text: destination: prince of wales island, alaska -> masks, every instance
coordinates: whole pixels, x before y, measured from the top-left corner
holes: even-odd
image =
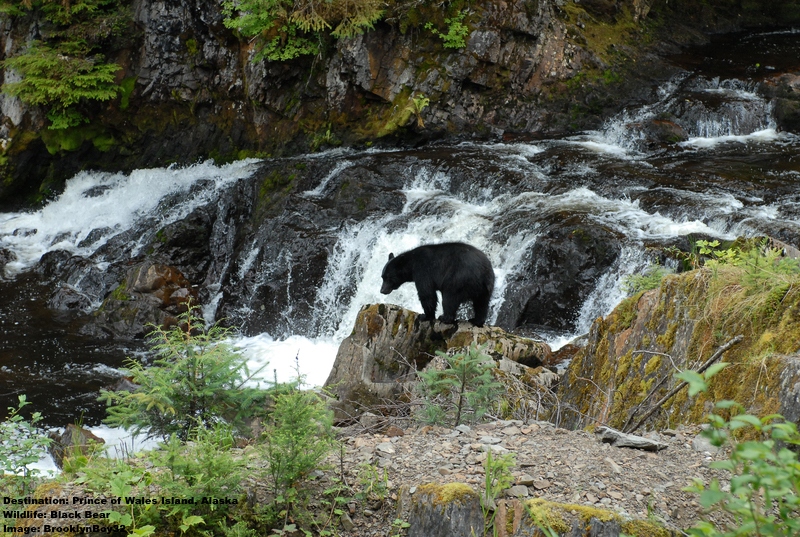
[[[169,497],[163,496],[150,498],[144,497],[102,498],[79,497],[74,496],[71,501],[67,498],[34,498],[30,497],[18,498],[3,497],[3,505],[64,505],[68,506],[109,505],[200,505],[204,504],[211,505],[238,505],[238,498],[221,498],[209,497],[193,498]],[[65,512],[54,510],[49,518],[93,518],[104,517],[86,510],[83,517],[79,511],[69,511]],[[47,518],[47,512],[29,511],[3,511],[4,518]]]

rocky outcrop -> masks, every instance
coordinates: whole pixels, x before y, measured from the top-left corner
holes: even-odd
[[[389,4],[384,20],[363,35],[337,40],[325,35],[324,54],[282,62],[251,62],[255,44],[240,39],[226,26],[219,2],[135,0],[124,30],[103,48],[108,60],[122,66],[116,77],[126,88],[116,100],[85,105],[91,124],[57,132],[47,131],[46,109],[24,105],[18,98],[4,94],[0,99],[0,149],[3,160],[0,202],[14,198],[40,199],[59,189],[62,182],[82,168],[129,169],[214,157],[235,158],[245,154],[297,151],[315,147],[326,130],[345,143],[372,142],[380,138],[413,142],[454,134],[487,137],[545,132],[556,133],[597,126],[604,116],[619,111],[626,103],[653,100],[652,82],[675,72],[675,67],[654,54],[674,49],[675,43],[707,39],[697,29],[731,30],[750,21],[747,17],[730,17],[707,6],[687,17],[697,7],[691,2],[654,3],[650,0],[618,0],[583,2],[554,0],[471,3],[464,11],[466,31],[463,48],[445,48],[442,39],[424,26],[428,21],[448,31],[439,8]],[[54,30],[35,15],[15,17],[3,14],[0,47],[3,59],[21,52],[34,37],[45,37]],[[774,13],[753,9],[752,20],[767,24]],[[413,108],[413,98],[428,98],[428,105],[420,110]],[[6,82],[18,81],[19,75],[10,71],[2,73]],[[656,137],[681,136],[668,128]],[[794,112],[788,107],[783,113],[789,126]],[[784,12],[774,22],[791,25]]]
[[[798,389],[800,379],[799,328],[800,293],[792,288],[781,288],[779,297],[772,302],[753,307],[744,317],[735,300],[721,298],[741,290],[740,283],[709,291],[714,276],[710,268],[665,277],[658,289],[640,293],[624,301],[609,315],[594,322],[588,337],[588,345],[577,353],[570,364],[560,385],[561,413],[567,427],[582,427],[605,424],[627,433],[638,419],[678,383],[672,376],[677,371],[697,368],[721,346],[738,335],[743,335],[743,342],[731,347],[721,359],[732,364],[712,378],[709,393],[689,397],[685,388],[664,403],[644,424],[644,429],[687,423],[701,423],[716,401],[727,399],[738,401],[750,412],[760,416],[779,412],[792,421],[800,417]]]
[[[333,406],[339,420],[352,420],[368,408],[375,408],[394,400],[416,381],[416,371],[422,370],[436,355],[436,351],[449,352],[465,351],[471,344],[486,345],[484,352],[497,361],[500,368],[517,372],[545,364],[551,355],[547,344],[509,334],[496,327],[485,326],[479,329],[464,321],[456,325],[446,325],[438,321],[434,323],[420,323],[417,313],[393,305],[377,304],[364,306],[358,315],[352,334],[342,342],[325,388],[339,399]]]
[[[401,491],[398,514],[408,519],[408,537],[469,537],[492,534],[498,537],[522,537],[542,534],[543,530],[549,529],[548,535],[566,536],[589,535],[596,537],[616,537],[627,534],[640,535],[656,535],[666,537],[678,535],[652,522],[640,520],[624,520],[618,515],[608,510],[550,502],[543,499],[521,500],[498,500],[496,507],[486,511],[496,523],[484,534],[484,514],[480,496],[472,487],[461,483],[438,484],[429,483],[411,488],[405,487]],[[404,503],[409,506],[406,513]]]
[[[49,435],[52,442],[48,449],[56,465],[60,468],[64,468],[64,459],[79,456],[87,456],[97,450],[101,445],[105,444],[105,440],[95,435],[90,431],[74,424],[68,424],[63,433],[59,434],[52,432]]]

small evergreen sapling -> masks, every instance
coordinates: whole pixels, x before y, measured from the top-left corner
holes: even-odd
[[[153,349],[159,354],[152,367],[146,368],[136,361],[128,360],[129,373],[133,382],[141,387],[134,391],[101,391],[100,400],[107,403],[109,417],[104,421],[109,425],[134,430],[137,434],[147,430],[151,437],[167,439],[174,433],[184,442],[196,426],[208,427],[223,419],[235,428],[244,428],[246,418],[257,414],[266,398],[266,392],[244,385],[258,372],[250,373],[245,358],[226,341],[232,330],[215,325],[205,330],[202,319],[195,315],[196,307],[192,307],[180,317],[180,324],[167,329],[158,326],[149,336],[159,343]]]
[[[30,420],[25,420],[20,413],[23,407],[29,404],[25,395],[19,395],[18,408],[8,407],[9,414],[5,421],[0,423],[0,477],[5,472],[22,476],[22,494],[29,492],[32,481],[40,471],[28,466],[39,461],[52,441],[36,424],[41,418],[41,414],[37,412],[33,413]],[[6,493],[11,492],[5,489]]]
[[[440,351],[436,353],[446,360],[448,367],[442,371],[419,372],[422,393],[426,401],[421,413],[423,420],[433,423],[443,422],[453,413],[453,427],[459,426],[465,416],[471,421],[477,421],[489,410],[502,385],[494,381],[491,371],[494,364],[490,356],[482,353],[483,348],[473,344],[466,353],[462,353],[451,356]]]

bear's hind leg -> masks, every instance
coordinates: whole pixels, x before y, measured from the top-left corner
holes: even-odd
[[[439,317],[440,321],[446,324],[456,324],[456,315],[461,302],[455,297],[443,292],[442,302],[443,308],[443,315]]]
[[[474,318],[469,319],[469,322],[476,327],[483,327],[488,315],[489,305],[489,297],[481,297],[473,301],[473,306],[475,314]]]

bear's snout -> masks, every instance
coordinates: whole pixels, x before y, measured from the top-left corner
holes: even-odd
[[[392,286],[387,282],[383,282],[382,286],[380,290],[381,294],[386,294],[384,295],[390,294],[393,290]]]

